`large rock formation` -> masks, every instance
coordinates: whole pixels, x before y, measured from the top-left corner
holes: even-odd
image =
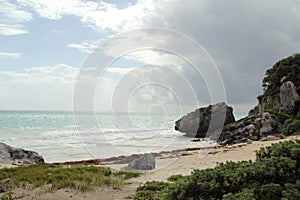
[[[10,146],[4,143],[0,142],[0,163],[11,164],[15,164],[19,165],[26,164],[40,164],[44,163],[44,160],[42,156],[41,156],[37,153],[33,151],[23,150],[25,149],[15,148]]]
[[[175,122],[175,129],[181,132],[186,133],[186,136],[193,137],[204,137],[208,136],[207,133],[212,134],[216,131],[222,129],[224,125],[231,123],[236,121],[235,120],[232,107],[228,106],[224,103],[218,103],[218,104],[207,106],[209,107],[200,108],[182,117],[182,118]]]
[[[224,127],[223,131],[218,140],[219,143],[224,144],[229,144],[242,142],[262,139],[264,137],[273,133],[282,133],[282,129],[288,129],[291,127],[284,127],[285,124],[293,124],[293,120],[298,120],[299,116],[300,100],[299,90],[300,92],[300,54],[297,54],[281,60],[274,65],[271,69],[267,70],[265,78],[263,80],[264,93],[258,97],[259,104],[249,112],[249,114],[246,118],[242,119],[235,123],[230,124]],[[283,123],[288,120],[289,120],[289,123]]]
[[[229,144],[253,141],[262,139],[269,135],[274,133],[291,134],[296,132],[300,133],[300,60],[300,54],[297,54],[281,60],[274,65],[271,69],[267,70],[266,75],[263,81],[264,93],[258,97],[259,102],[257,106],[249,112],[248,116],[236,122],[235,123],[232,117],[232,108],[227,107],[225,125],[221,133],[222,134],[215,134],[219,137],[211,137],[221,144]],[[212,107],[199,109],[185,116],[176,122],[175,129],[186,133],[190,136],[205,137],[205,133],[208,129],[208,125],[210,120],[210,114]]]

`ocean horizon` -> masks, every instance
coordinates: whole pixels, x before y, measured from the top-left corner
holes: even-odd
[[[105,158],[123,155],[129,155],[139,153],[159,152],[161,151],[192,147],[211,146],[217,144],[213,141],[205,140],[198,142],[191,142],[191,138],[185,137],[184,134],[174,130],[175,121],[179,119],[183,114],[179,113],[156,114],[140,113],[127,113],[83,112],[61,111],[15,110],[0,110],[0,129],[1,139],[0,141],[15,147],[36,151],[43,156],[46,162],[58,162],[73,161],[100,158]],[[245,115],[235,114],[236,119],[242,118]]]

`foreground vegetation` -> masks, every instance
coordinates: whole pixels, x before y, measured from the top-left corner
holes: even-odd
[[[47,164],[43,165],[33,165],[25,167],[8,168],[0,170],[0,180],[5,183],[2,185],[10,190],[17,187],[21,187],[31,189],[44,186],[49,186],[49,190],[57,190],[63,188],[72,188],[84,192],[89,191],[97,187],[104,185],[108,185],[117,188],[123,183],[123,181],[130,178],[139,176],[139,173],[135,172],[125,171],[115,171],[110,168],[104,167],[89,166],[77,165],[70,166],[58,165],[52,165]]]
[[[256,152],[256,162],[248,161],[220,163],[214,169],[196,170],[189,176],[174,176],[167,180],[174,182],[149,182],[138,188],[134,198],[143,200],[150,199],[201,199],[205,200],[210,199],[241,200],[266,199],[296,200],[300,199],[300,141],[291,141],[274,144],[270,147],[262,148]]]

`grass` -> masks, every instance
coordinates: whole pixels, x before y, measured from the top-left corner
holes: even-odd
[[[139,176],[138,172],[115,171],[110,168],[106,167],[87,166],[81,165],[76,165],[70,166],[58,165],[47,164],[43,165],[34,165],[14,168],[10,168],[0,169],[0,181],[8,178],[11,180],[7,183],[3,184],[6,188],[11,189],[18,187],[22,187],[28,189],[33,189],[47,185],[51,185],[50,190],[56,190],[64,188],[70,188],[75,189],[82,192],[86,192],[92,190],[96,187],[104,185],[112,186],[114,188],[118,188],[122,185],[124,181],[130,178]]]
[[[11,193],[7,193],[9,194],[6,194],[0,198],[0,200],[13,200],[16,198],[13,198]]]

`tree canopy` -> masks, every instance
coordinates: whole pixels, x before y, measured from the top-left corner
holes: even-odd
[[[290,56],[279,61],[275,64],[274,64],[272,68],[266,71],[266,75],[263,80],[264,95],[267,96],[272,96],[279,93],[280,87],[282,83],[283,82],[288,81],[292,81],[298,89],[300,85],[300,54],[295,54],[291,56]]]

